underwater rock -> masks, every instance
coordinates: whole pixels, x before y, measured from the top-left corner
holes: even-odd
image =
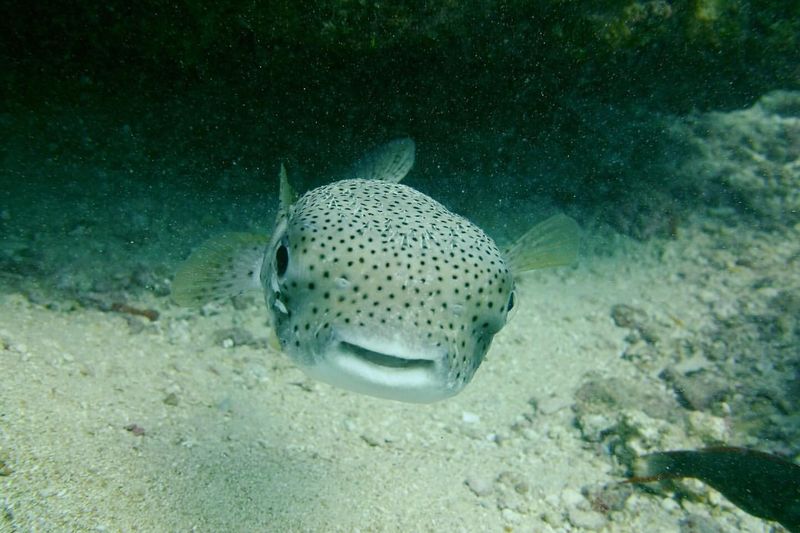
[[[649,387],[644,383],[636,383],[616,378],[592,378],[585,382],[575,394],[575,400],[574,411],[579,422],[588,415],[599,414],[613,414],[625,409],[637,409],[642,411],[650,417],[666,420],[676,420],[679,406],[675,400],[663,391]]]
[[[698,514],[691,514],[679,523],[680,533],[726,533],[725,529],[723,528],[712,519]]]
[[[607,524],[607,518],[602,514],[593,509],[591,504],[587,498],[579,492],[570,488],[565,488],[561,494],[561,505],[566,511],[567,519],[573,526],[591,530],[599,530]]]
[[[471,475],[466,478],[465,483],[470,490],[478,497],[486,496],[492,492],[493,486],[491,481],[476,475]]]
[[[642,309],[625,304],[618,304],[611,307],[611,316],[617,326],[623,328],[629,329],[638,334],[642,339],[651,344],[655,343],[659,340],[659,336],[656,331],[646,313]]]
[[[694,410],[706,410],[716,403],[723,401],[733,393],[729,383],[705,370],[683,374],[671,368],[667,368],[659,376],[674,389],[678,399],[684,407]]]
[[[800,92],[775,91],[765,95],[750,108],[731,112],[715,112],[694,116],[686,121],[700,155],[688,164],[686,170],[702,177],[708,191],[742,213],[755,215],[771,222],[789,226],[800,221]]]
[[[497,479],[497,483],[507,489],[512,490],[516,493],[521,495],[529,492],[530,486],[528,482],[520,473],[511,471],[505,471],[500,473]]]
[[[584,441],[598,443],[603,451],[611,455],[619,465],[630,467],[639,455],[648,450],[666,447],[685,441],[687,436],[684,430],[682,420],[675,423],[651,417],[636,409],[626,409],[622,410],[612,410],[604,413],[584,414],[576,416],[576,424]]]
[[[177,406],[179,403],[179,399],[176,393],[175,392],[171,392],[165,396],[163,400],[162,400],[164,404],[171,406]]]
[[[642,371],[649,374],[655,371],[663,365],[663,353],[654,345],[637,338],[636,334],[632,334],[625,338],[631,343],[626,346],[621,356],[624,360],[629,361],[635,365]]]
[[[0,243],[0,272],[8,273],[23,276],[33,276],[45,273],[44,262],[44,254],[25,241],[10,239]]]
[[[800,337],[800,291],[787,289],[781,290],[770,300],[768,305],[770,312],[762,320],[766,335],[774,335],[778,338],[787,342],[791,342]]]
[[[215,345],[221,345],[225,347],[232,347],[257,344],[256,340],[251,332],[241,327],[234,327],[230,328],[226,328],[216,331],[213,336]]]
[[[145,429],[139,425],[135,423],[130,423],[123,428],[130,433],[135,436],[142,437],[146,435]]]
[[[586,499],[589,501],[593,510],[599,513],[606,514],[613,511],[620,511],[624,509],[626,502],[633,492],[633,488],[628,484],[624,484],[613,482],[599,487],[595,486],[586,488],[584,491]]]
[[[615,324],[619,327],[630,329],[636,329],[639,327],[646,321],[647,317],[646,313],[642,310],[625,304],[618,304],[611,307],[611,316]]]
[[[683,425],[680,408],[676,400],[660,388],[653,390],[645,384],[632,384],[616,378],[588,380],[575,394],[575,423],[585,441],[598,444],[615,458],[618,464],[631,465],[640,451],[662,446],[666,443],[674,441]]]
[[[139,264],[130,275],[130,283],[132,287],[139,289],[145,289],[151,291],[157,296],[163,297],[170,295],[170,288],[167,280],[167,276],[160,275],[153,269]]]
[[[729,421],[722,417],[700,411],[690,411],[686,417],[687,423],[687,433],[692,436],[696,437],[706,444],[713,445],[730,441],[732,437],[731,427]]]
[[[575,527],[586,529],[592,531],[599,530],[606,526],[608,521],[605,516],[595,511],[576,508],[569,508],[567,517],[570,523]]]

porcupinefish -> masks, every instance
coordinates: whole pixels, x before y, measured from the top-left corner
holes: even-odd
[[[342,179],[309,191],[296,201],[283,167],[280,176],[280,207],[271,237],[246,233],[232,233],[213,238],[194,252],[176,274],[172,287],[174,301],[182,305],[197,305],[252,290],[263,290],[271,323],[281,348],[307,375],[346,389],[379,397],[408,402],[429,403],[455,395],[470,381],[483,359],[495,334],[504,326],[515,303],[515,277],[530,269],[570,264],[577,257],[578,225],[565,215],[555,215],[529,230],[504,254],[483,230],[424,194],[400,182],[414,165],[415,145],[411,139],[397,139],[365,155]]]

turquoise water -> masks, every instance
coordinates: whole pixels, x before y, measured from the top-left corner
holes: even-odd
[[[775,523],[755,518],[703,483],[622,484],[645,453],[723,445],[756,449],[797,464],[800,279],[800,101],[798,7],[778,2],[650,2],[625,4],[486,2],[461,7],[447,2],[387,5],[353,2],[311,2],[294,5],[190,4],[8,6],[14,14],[2,23],[0,131],[0,531],[355,531],[528,531],[686,529],[768,531]],[[294,187],[301,193],[334,180],[369,148],[405,135],[417,142],[416,164],[404,182],[481,226],[503,249],[538,221],[560,211],[581,226],[581,254],[575,266],[533,273],[521,280],[517,315],[496,338],[473,383],[457,396],[428,407],[367,398],[310,380],[276,350],[260,294],[195,309],[178,308],[169,297],[177,266],[204,240],[227,231],[271,232],[278,207],[278,169],[285,164]]]

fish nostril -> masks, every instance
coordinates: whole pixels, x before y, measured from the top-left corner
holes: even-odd
[[[288,250],[284,244],[281,244],[276,251],[276,271],[278,276],[281,277],[285,274],[288,267],[289,257]]]

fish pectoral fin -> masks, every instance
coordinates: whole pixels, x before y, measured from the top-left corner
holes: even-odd
[[[505,257],[515,276],[531,270],[572,264],[577,258],[579,242],[579,226],[574,220],[563,214],[557,214],[534,226],[519,238],[505,253]]]
[[[260,273],[263,260],[265,247],[269,241],[269,236],[249,233],[232,232],[220,235],[207,241],[197,248],[179,268],[175,275],[171,289],[173,301],[182,306],[201,306],[208,302],[238,295],[249,290],[260,289]]]
[[[405,177],[414,165],[415,157],[415,142],[409,138],[402,138],[393,140],[367,153],[353,168],[352,177],[359,179],[388,181],[398,183]]]
[[[280,343],[280,340],[277,333],[272,326],[269,330],[267,338],[267,346],[274,351],[279,353],[282,351],[282,347]]]

